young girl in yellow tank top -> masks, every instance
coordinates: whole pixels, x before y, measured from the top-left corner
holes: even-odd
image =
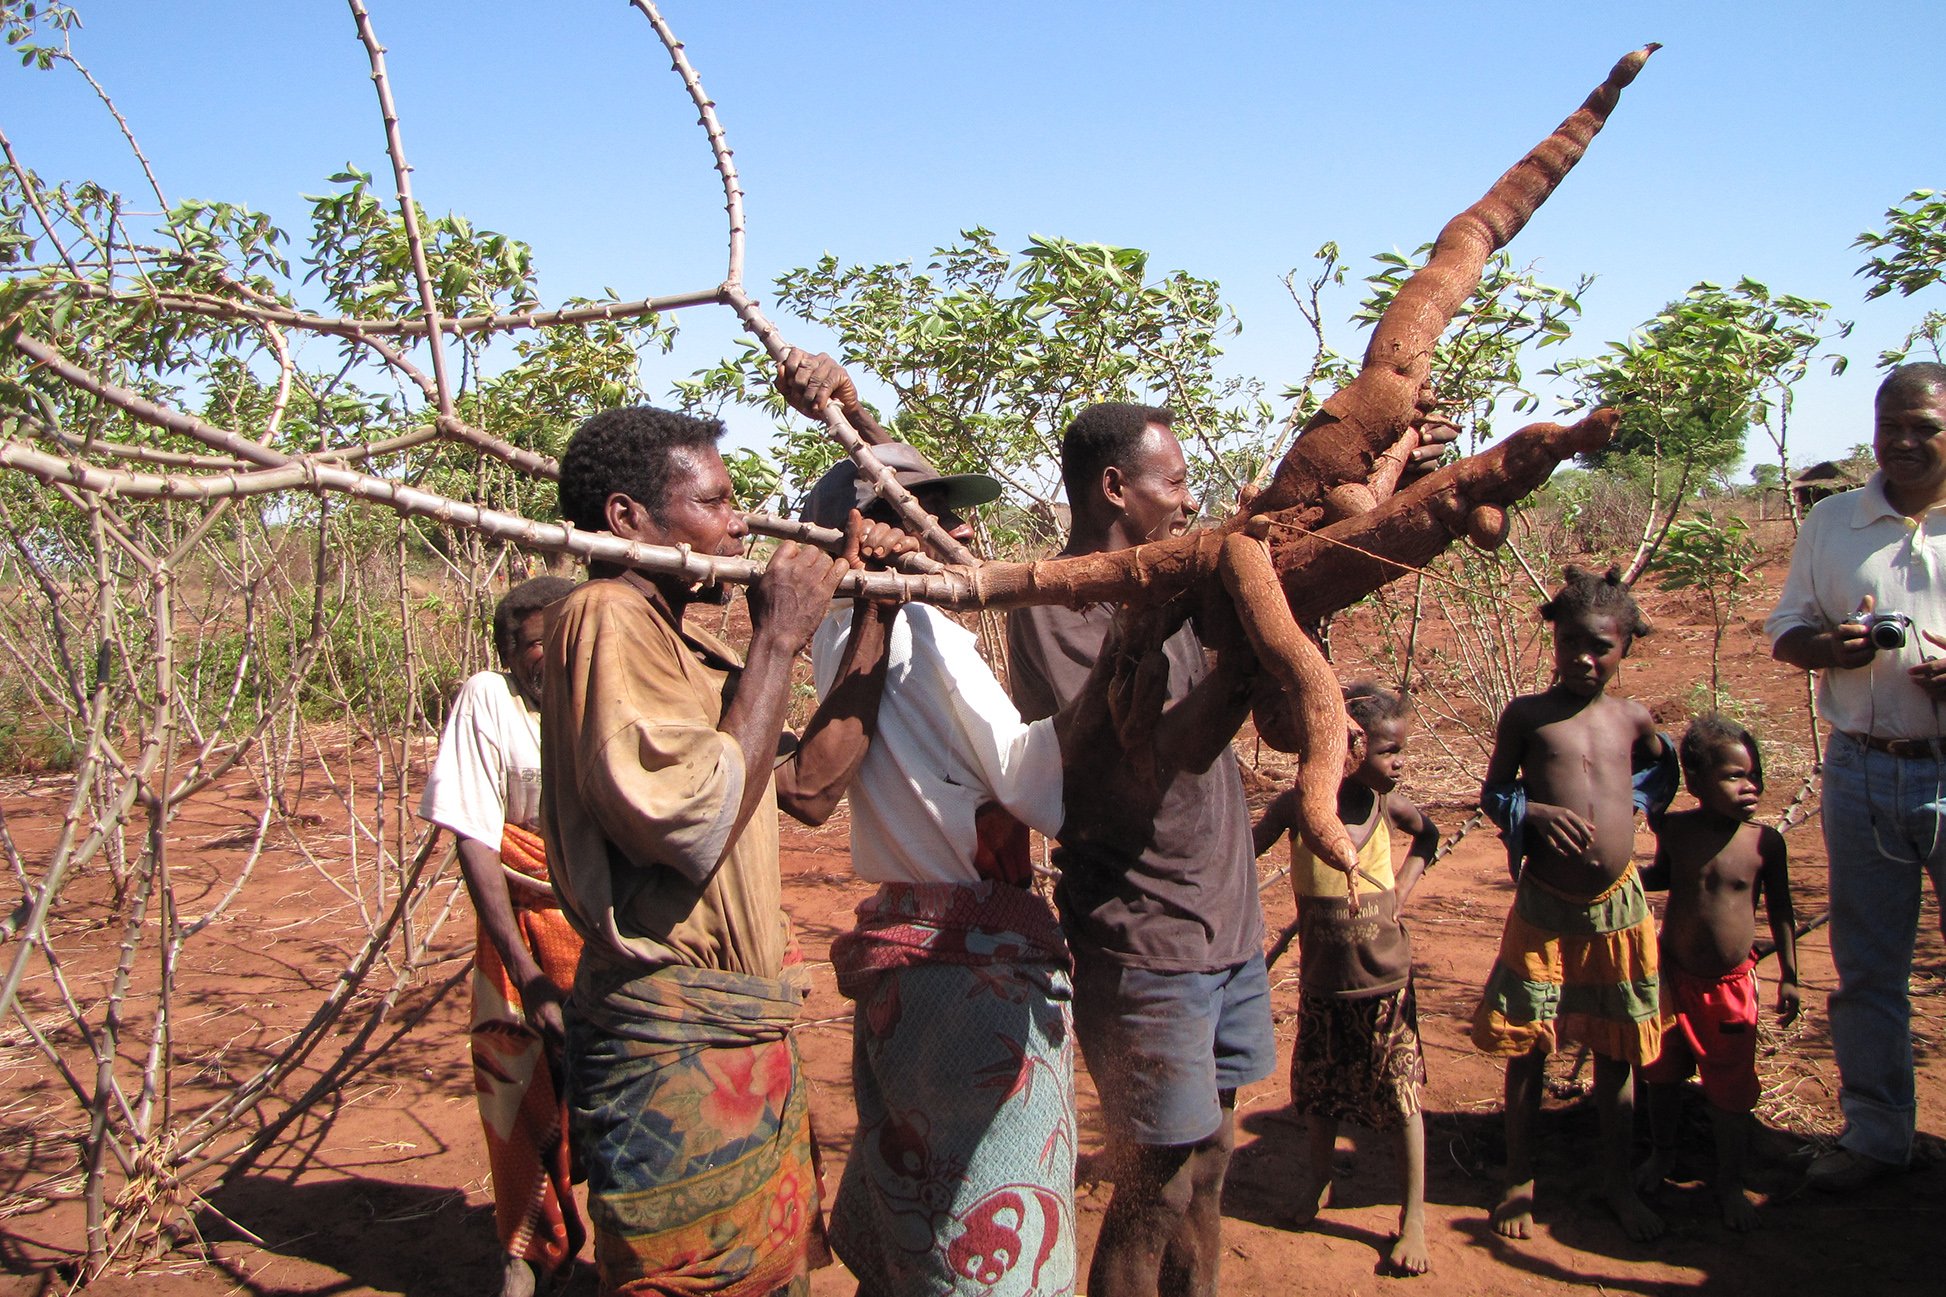
[[[1405,1189],[1399,1233],[1385,1260],[1394,1273],[1423,1274],[1431,1267],[1423,1220],[1424,1134],[1418,1094],[1425,1072],[1416,1023],[1409,936],[1398,915],[1437,847],[1438,831],[1418,808],[1396,791],[1414,715],[1406,695],[1372,681],[1356,681],[1346,689],[1346,709],[1365,731],[1363,758],[1339,787],[1338,812],[1358,849],[1355,875],[1316,860],[1291,831],[1295,820],[1295,790],[1283,792],[1268,808],[1254,831],[1259,856],[1286,835],[1290,838],[1291,874],[1298,905],[1301,1005],[1291,1079],[1293,1106],[1308,1117],[1311,1179],[1293,1216],[1306,1224],[1330,1203],[1336,1137],[1341,1120],[1397,1134],[1400,1175]],[[1412,837],[1406,858],[1394,869],[1392,830]]]

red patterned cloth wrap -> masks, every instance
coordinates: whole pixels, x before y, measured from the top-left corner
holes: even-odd
[[[1665,959],[1660,975],[1664,1029],[1661,1056],[1642,1070],[1643,1079],[1653,1084],[1679,1083],[1697,1074],[1710,1104],[1724,1111],[1753,1110],[1762,1094],[1755,1067],[1760,1001],[1754,956],[1719,978],[1695,977]]]
[[[570,1190],[570,1163],[566,1109],[557,1080],[558,1058],[549,1058],[542,1036],[527,1024],[518,992],[483,924],[477,928],[470,1041],[475,1089],[491,1170],[498,1238],[506,1254],[531,1261],[546,1273],[561,1268],[578,1252],[586,1235]],[[573,983],[583,944],[549,894],[511,884],[508,888],[521,941],[564,997]],[[538,836],[511,824],[505,827],[499,853],[503,865],[544,882],[548,879],[545,845]]]
[[[876,894],[856,906],[857,927],[832,941],[831,957],[840,992],[853,999],[870,990],[879,972],[935,962],[977,967],[998,964],[1045,965],[1070,973],[1073,963],[1056,918],[1043,898],[1026,889],[1000,882],[984,881],[971,885],[951,883],[883,883]]]
[[[855,1000],[853,1088],[859,1123],[831,1216],[831,1245],[858,1280],[863,1297],[1066,1297],[1076,1280],[1073,1191],[1075,1125],[1070,957],[1050,907],[1037,895],[1000,881],[971,884],[887,884],[857,908],[858,928],[834,941],[831,955],[841,991]]]

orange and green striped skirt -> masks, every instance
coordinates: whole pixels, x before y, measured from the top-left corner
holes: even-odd
[[[1554,1050],[1566,1044],[1586,1044],[1596,1053],[1642,1066],[1660,1054],[1661,1034],[1656,926],[1636,871],[1632,867],[1605,892],[1593,898],[1573,897],[1529,875],[1522,878],[1506,923],[1498,956],[1472,1023],[1472,1040],[1483,1053],[1510,1057]]]

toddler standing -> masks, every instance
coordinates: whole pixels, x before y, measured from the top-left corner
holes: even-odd
[[[1795,954],[1795,926],[1784,837],[1775,829],[1751,823],[1764,784],[1760,748],[1748,729],[1711,713],[1692,720],[1679,750],[1685,781],[1700,807],[1666,816],[1660,825],[1658,855],[1642,881],[1649,890],[1669,890],[1660,943],[1665,1030],[1661,1057],[1641,1072],[1650,1088],[1656,1154],[1640,1171],[1639,1184],[1646,1191],[1658,1188],[1673,1167],[1683,1080],[1699,1072],[1715,1132],[1718,1160],[1716,1187],[1726,1226],[1742,1232],[1759,1223],[1742,1185],[1752,1111],[1760,1095],[1756,1066],[1756,1042],[1760,1003],[1753,948],[1757,897],[1762,894],[1779,960],[1778,1014],[1785,1024],[1796,1019],[1800,1005]]]
[[[1397,788],[1414,715],[1406,695],[1372,681],[1359,681],[1346,688],[1346,709],[1365,732],[1362,761],[1340,784],[1337,811],[1358,851],[1355,877],[1317,860],[1295,836],[1295,790],[1287,790],[1269,806],[1254,832],[1259,856],[1284,835],[1291,835],[1292,879],[1298,906],[1301,1006],[1291,1077],[1293,1105],[1308,1118],[1311,1177],[1295,1216],[1307,1223],[1330,1202],[1336,1136],[1341,1120],[1395,1133],[1403,1201],[1398,1234],[1385,1259],[1393,1273],[1424,1274],[1431,1268],[1424,1226],[1424,1132],[1418,1091],[1426,1078],[1416,1019],[1409,936],[1399,914],[1437,847],[1438,830]],[[1411,847],[1396,871],[1392,862],[1392,829],[1412,835]]]

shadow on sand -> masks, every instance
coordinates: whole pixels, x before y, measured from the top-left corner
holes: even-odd
[[[461,1294],[490,1294],[499,1290],[500,1264],[491,1206],[468,1206],[462,1189],[354,1177],[294,1185],[273,1175],[246,1176],[210,1196],[215,1211],[204,1211],[197,1222],[207,1241],[260,1241],[263,1251],[308,1262],[343,1275],[342,1281],[294,1289],[311,1295],[372,1291],[416,1297],[457,1297]],[[219,1261],[244,1293],[268,1295],[295,1291],[288,1286],[262,1284],[241,1267]],[[570,1284],[555,1290],[557,1294],[592,1297],[596,1289],[593,1266],[581,1261]]]

